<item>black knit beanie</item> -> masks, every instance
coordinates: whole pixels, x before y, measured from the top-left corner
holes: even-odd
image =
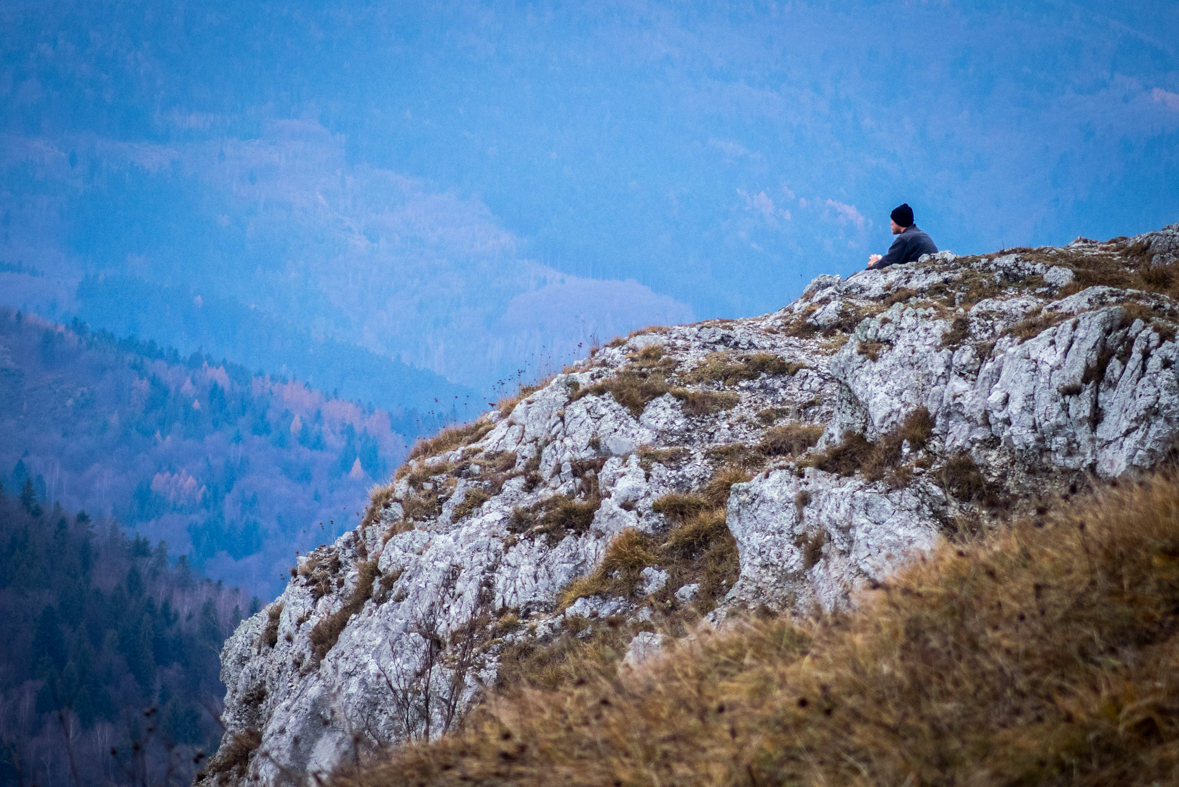
[[[903,203],[891,212],[890,217],[897,225],[908,228],[914,225],[914,216],[913,211],[907,203]]]

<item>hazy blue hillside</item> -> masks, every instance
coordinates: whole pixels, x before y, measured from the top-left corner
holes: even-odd
[[[940,246],[962,253],[1143,231],[1179,218],[1179,7],[1172,2],[909,5],[619,3],[526,5],[328,2],[90,2],[6,3],[0,18],[0,301],[64,322],[77,315],[94,325],[256,363],[381,406],[417,406],[413,393],[451,397],[442,381],[396,369],[404,390],[356,372],[375,353],[486,393],[500,380],[567,361],[591,344],[640,325],[765,312],[789,302],[816,273],[851,273],[888,244],[888,209],[907,200]]]
[[[206,573],[267,597],[281,584],[297,550],[306,550],[334,537],[351,525],[368,487],[384,479],[418,433],[434,431],[444,420],[435,414],[373,409],[316,391],[302,383],[255,375],[243,367],[195,354],[191,356],[76,326],[70,329],[0,309],[0,482],[18,491],[29,478],[37,495],[60,501],[67,507],[115,517],[153,541],[162,539]],[[462,417],[461,400],[445,417]]]
[[[0,612],[5,624],[0,646],[0,785],[9,785],[187,784],[201,753],[215,749],[221,731],[217,717],[225,689],[220,682],[218,651],[242,617],[258,609],[259,600],[201,576],[183,557],[174,561],[164,543],[127,535],[114,520],[93,521],[85,512],[69,512],[37,495],[28,479],[16,490],[0,490]]]

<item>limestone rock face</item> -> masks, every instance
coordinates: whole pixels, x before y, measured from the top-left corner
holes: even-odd
[[[742,609],[827,610],[852,602],[856,587],[877,582],[953,533],[963,511],[1010,515],[1036,495],[1151,468],[1171,455],[1179,429],[1178,305],[1166,293],[1179,225],[1135,238],[971,257],[942,252],[909,265],[815,279],[798,300],[769,316],[656,329],[614,342],[522,398],[424,446],[375,499],[362,527],[302,558],[284,594],[238,628],[222,650],[226,736],[200,780],[212,784],[311,782],[374,747],[440,736],[523,654],[613,627],[628,633],[618,656],[634,666],[659,651],[670,621],[719,624]],[[700,533],[711,533],[712,563],[691,550]],[[724,570],[725,543],[737,558]]]

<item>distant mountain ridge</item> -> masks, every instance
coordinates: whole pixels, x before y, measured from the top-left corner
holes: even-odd
[[[0,479],[11,492],[30,478],[39,497],[57,499],[69,508],[114,515],[154,541],[164,539],[174,553],[184,554],[214,576],[267,595],[284,574],[297,549],[308,549],[341,533],[357,497],[401,458],[415,435],[446,423],[442,417],[405,410],[390,413],[316,391],[302,383],[253,373],[242,366],[198,354],[182,357],[176,350],[91,330],[79,323],[67,327],[0,308]]]

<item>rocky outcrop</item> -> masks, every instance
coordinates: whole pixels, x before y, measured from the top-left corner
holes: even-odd
[[[302,783],[375,746],[442,735],[480,694],[509,675],[529,677],[529,654],[607,634],[623,637],[617,656],[627,670],[652,657],[669,634],[762,606],[801,612],[844,605],[862,583],[883,582],[899,566],[955,532],[962,512],[1035,510],[1037,497],[1073,493],[1091,477],[1110,478],[1153,467],[1168,457],[1179,429],[1179,376],[1174,328],[1179,312],[1169,289],[1176,226],[1142,237],[964,258],[944,252],[914,264],[814,280],[797,302],[764,317],[649,330],[610,344],[527,395],[422,446],[387,488],[377,492],[363,526],[300,560],[284,595],[238,628],[223,650],[226,738],[201,778],[207,783]]]

